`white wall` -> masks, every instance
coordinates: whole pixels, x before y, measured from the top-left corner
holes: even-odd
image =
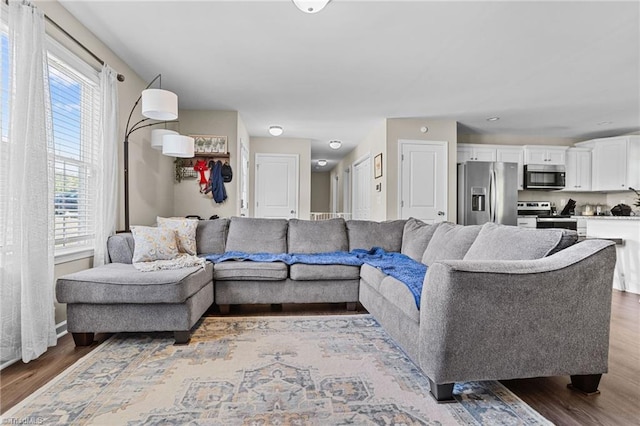
[[[249,214],[253,218],[255,214],[255,155],[259,153],[290,154],[299,154],[299,192],[298,196],[299,204],[299,219],[309,219],[311,208],[311,144],[309,139],[305,139],[274,137],[272,138],[251,138],[250,152],[249,183],[250,205]]]

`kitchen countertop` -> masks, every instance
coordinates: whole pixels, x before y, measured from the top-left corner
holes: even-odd
[[[590,216],[571,216],[577,218],[575,219],[602,220],[625,220],[640,221],[640,216],[602,216],[592,215]]]

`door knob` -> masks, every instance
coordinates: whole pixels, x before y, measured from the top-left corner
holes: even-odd
[[[446,214],[442,211],[438,211],[437,215],[438,214],[439,216],[443,216]]]
[[[295,210],[291,210],[290,213],[293,214],[295,213]]]

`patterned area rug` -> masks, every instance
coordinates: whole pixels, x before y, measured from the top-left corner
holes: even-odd
[[[536,425],[551,424],[498,382],[471,382],[455,385],[457,403],[437,404],[428,393],[428,381],[371,316],[367,315],[341,316],[267,317],[206,317],[198,326],[189,345],[174,347],[171,335],[166,333],[120,334],[111,338],[26,400],[4,415],[4,420],[69,425],[373,425],[453,424]]]

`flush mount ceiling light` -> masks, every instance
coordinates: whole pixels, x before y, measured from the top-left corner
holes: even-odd
[[[598,123],[596,124],[601,126],[604,125],[609,125],[614,123],[611,121],[603,121]]]
[[[486,119],[487,121],[494,122],[499,120],[501,118],[499,117],[490,117]]]
[[[298,9],[306,13],[311,14],[316,13],[322,10],[331,0],[293,0],[293,2]]]
[[[326,166],[328,162],[326,161],[328,160],[322,159],[320,160],[318,160],[317,163],[318,166],[322,167]]]
[[[333,140],[329,142],[329,147],[332,149],[338,149],[341,147],[342,143],[341,141],[337,140]]]
[[[273,136],[279,136],[283,134],[283,128],[280,126],[275,126],[275,125],[269,127],[269,133]]]

